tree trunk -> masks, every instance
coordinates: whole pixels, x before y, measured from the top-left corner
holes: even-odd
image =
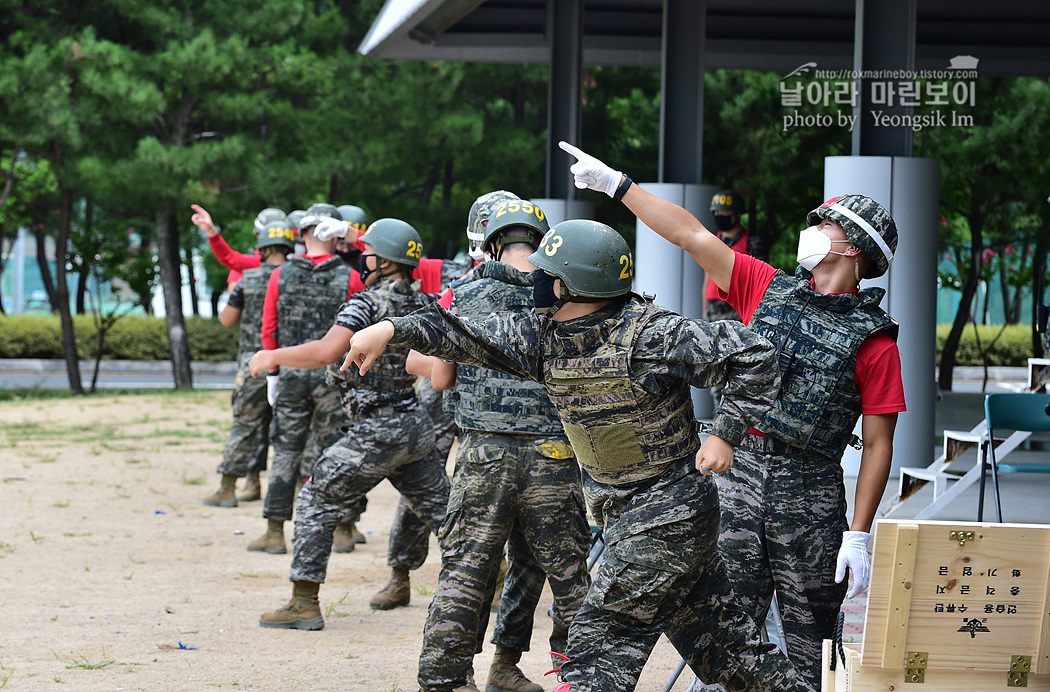
[[[66,271],[66,263],[72,215],[73,194],[65,185],[59,185],[61,202],[60,221],[56,241],[56,272],[55,291],[57,304],[52,306],[59,311],[62,333],[63,349],[71,390],[76,396],[84,393],[81,380],[73,323],[70,311],[69,295]]]
[[[187,269],[189,289],[192,313],[195,316],[199,316],[199,301],[193,263],[193,252],[192,248],[186,248],[186,252],[185,265]]]
[[[82,315],[86,313],[85,301],[89,271],[89,267],[82,263],[81,270],[78,275],[75,302],[77,315]]]
[[[219,301],[224,292],[217,290],[212,290],[210,300],[213,319],[219,319],[220,314],[219,309]]]
[[[36,253],[38,266],[43,284],[48,297],[49,304],[52,311],[57,310],[57,298],[55,292],[55,285],[47,259],[46,244],[46,237],[42,228],[37,227],[33,229],[36,242]]]
[[[181,255],[177,228],[170,210],[166,207],[162,207],[157,214],[156,232],[158,261],[165,308],[165,317],[171,350],[174,381],[176,389],[192,389],[192,378],[189,346],[184,322],[181,295]]]
[[[952,391],[953,373],[957,352],[963,330],[970,318],[973,299],[980,281],[983,245],[981,231],[984,217],[978,218],[971,216],[971,255],[970,270],[963,285],[960,303],[950,331],[946,339],[942,352],[938,376],[938,384],[941,391]],[[974,223],[979,220],[980,226]]]

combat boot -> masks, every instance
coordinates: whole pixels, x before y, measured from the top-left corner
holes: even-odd
[[[283,528],[284,521],[280,520],[268,519],[268,527],[266,532],[259,538],[249,543],[247,547],[248,551],[261,551],[273,554],[287,554],[287,549],[285,543]]]
[[[258,471],[249,471],[245,478],[245,483],[241,491],[237,496],[237,499],[244,502],[257,501],[261,499],[261,485]]]
[[[496,651],[490,668],[486,692],[543,692],[543,687],[529,680],[517,665],[523,652],[497,645]]]
[[[318,594],[320,584],[311,582],[298,581],[293,583],[293,594],[291,599],[286,605],[271,613],[266,613],[261,616],[259,623],[261,627],[306,630],[321,630],[325,626],[319,605]]]
[[[220,488],[216,493],[204,498],[203,503],[205,506],[226,507],[238,507],[238,500],[235,493],[236,476],[223,473]]]
[[[350,524],[338,524],[333,535],[333,544],[332,551],[339,553],[349,553],[354,551],[356,546],[353,537]]]
[[[360,532],[357,528],[355,523],[350,523],[349,525],[353,540],[355,544],[366,544],[366,539],[365,535]]]
[[[409,605],[411,592],[409,575],[408,571],[394,568],[392,574],[390,582],[372,597],[369,604],[372,609],[386,610]]]

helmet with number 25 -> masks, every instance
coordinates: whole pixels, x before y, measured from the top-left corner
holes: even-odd
[[[418,267],[422,252],[422,245],[420,237],[416,229],[406,222],[402,220],[391,218],[385,218],[377,220],[370,225],[365,235],[360,237],[360,242],[370,245],[374,248],[375,254],[379,257],[412,267]]]
[[[544,235],[537,250],[528,259],[533,265],[561,279],[564,289],[583,297],[596,298],[609,298],[623,295],[631,291],[634,268],[632,252],[626,240],[614,229],[597,221],[576,219],[559,222]]]

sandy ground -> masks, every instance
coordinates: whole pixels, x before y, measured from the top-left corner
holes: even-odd
[[[352,554],[334,554],[320,595],[326,628],[314,633],[259,628],[258,616],[283,604],[291,596],[287,575],[291,556],[246,552],[245,544],[265,530],[260,501],[229,509],[204,507],[200,500],[219,486],[214,470],[222,453],[230,421],[228,392],[188,393],[0,403],[0,688],[7,690],[389,690],[413,690],[422,629],[440,565],[435,541],[426,564],[413,574],[412,605],[383,613],[369,610],[368,598],[387,582],[386,541],[398,493],[386,482],[374,489],[359,527],[369,539]],[[550,666],[546,639],[550,629],[547,592],[537,612],[531,651],[524,655],[521,668],[549,691],[558,684],[554,676],[540,677]],[[637,689],[663,690],[679,659],[665,639],[660,640]],[[474,659],[479,681],[484,683],[492,654],[492,644]],[[685,690],[693,676],[684,674],[673,689]]]

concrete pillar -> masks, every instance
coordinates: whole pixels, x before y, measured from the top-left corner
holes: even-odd
[[[855,0],[854,70],[860,72],[899,70],[914,73],[915,66],[916,0]],[[912,156],[913,132],[910,127],[876,126],[871,114],[872,110],[883,111],[887,116],[912,114],[913,107],[900,106],[896,98],[893,104],[873,104],[873,86],[880,89],[885,85],[895,85],[897,80],[886,78],[861,78],[859,82],[858,102],[853,114],[859,116],[852,134],[852,154],[862,156]]]
[[[939,162],[933,159],[902,157],[840,157],[825,158],[824,198],[850,193],[864,194],[882,203],[892,213],[899,232],[898,246],[891,269],[882,278],[862,281],[862,287],[880,286],[888,290],[882,306],[900,325],[898,344],[901,353],[902,373],[908,410],[899,416],[894,441],[894,457],[891,475],[897,476],[900,466],[925,466],[933,460],[935,441],[934,405],[936,398],[935,364],[937,260],[939,193]],[[848,447],[843,459],[845,474],[855,476],[860,462],[860,453]]]
[[[12,315],[19,315],[23,313],[25,305],[24,287],[25,281],[26,234],[26,228],[18,228],[17,237],[13,246],[10,261],[12,273]]]
[[[538,198],[529,200],[542,209],[551,227],[562,221],[570,219],[594,219],[594,207],[593,202],[567,199]]]
[[[635,267],[635,290],[640,293],[655,294],[657,303],[688,317],[701,318],[701,291],[704,273],[689,254],[665,240],[638,219],[636,223]],[[717,186],[673,183],[642,183],[646,190],[659,197],[686,208],[707,226],[713,227],[714,223],[710,210],[710,199],[718,190]],[[709,418],[713,416],[713,401],[707,390],[693,389],[694,409],[698,418]]]
[[[548,2],[547,38],[550,49],[550,72],[548,96],[548,126],[545,197],[571,199],[577,195],[568,165],[564,164],[566,154],[558,148],[558,142],[562,140],[580,145],[582,48],[583,24],[583,0],[558,0]]]

